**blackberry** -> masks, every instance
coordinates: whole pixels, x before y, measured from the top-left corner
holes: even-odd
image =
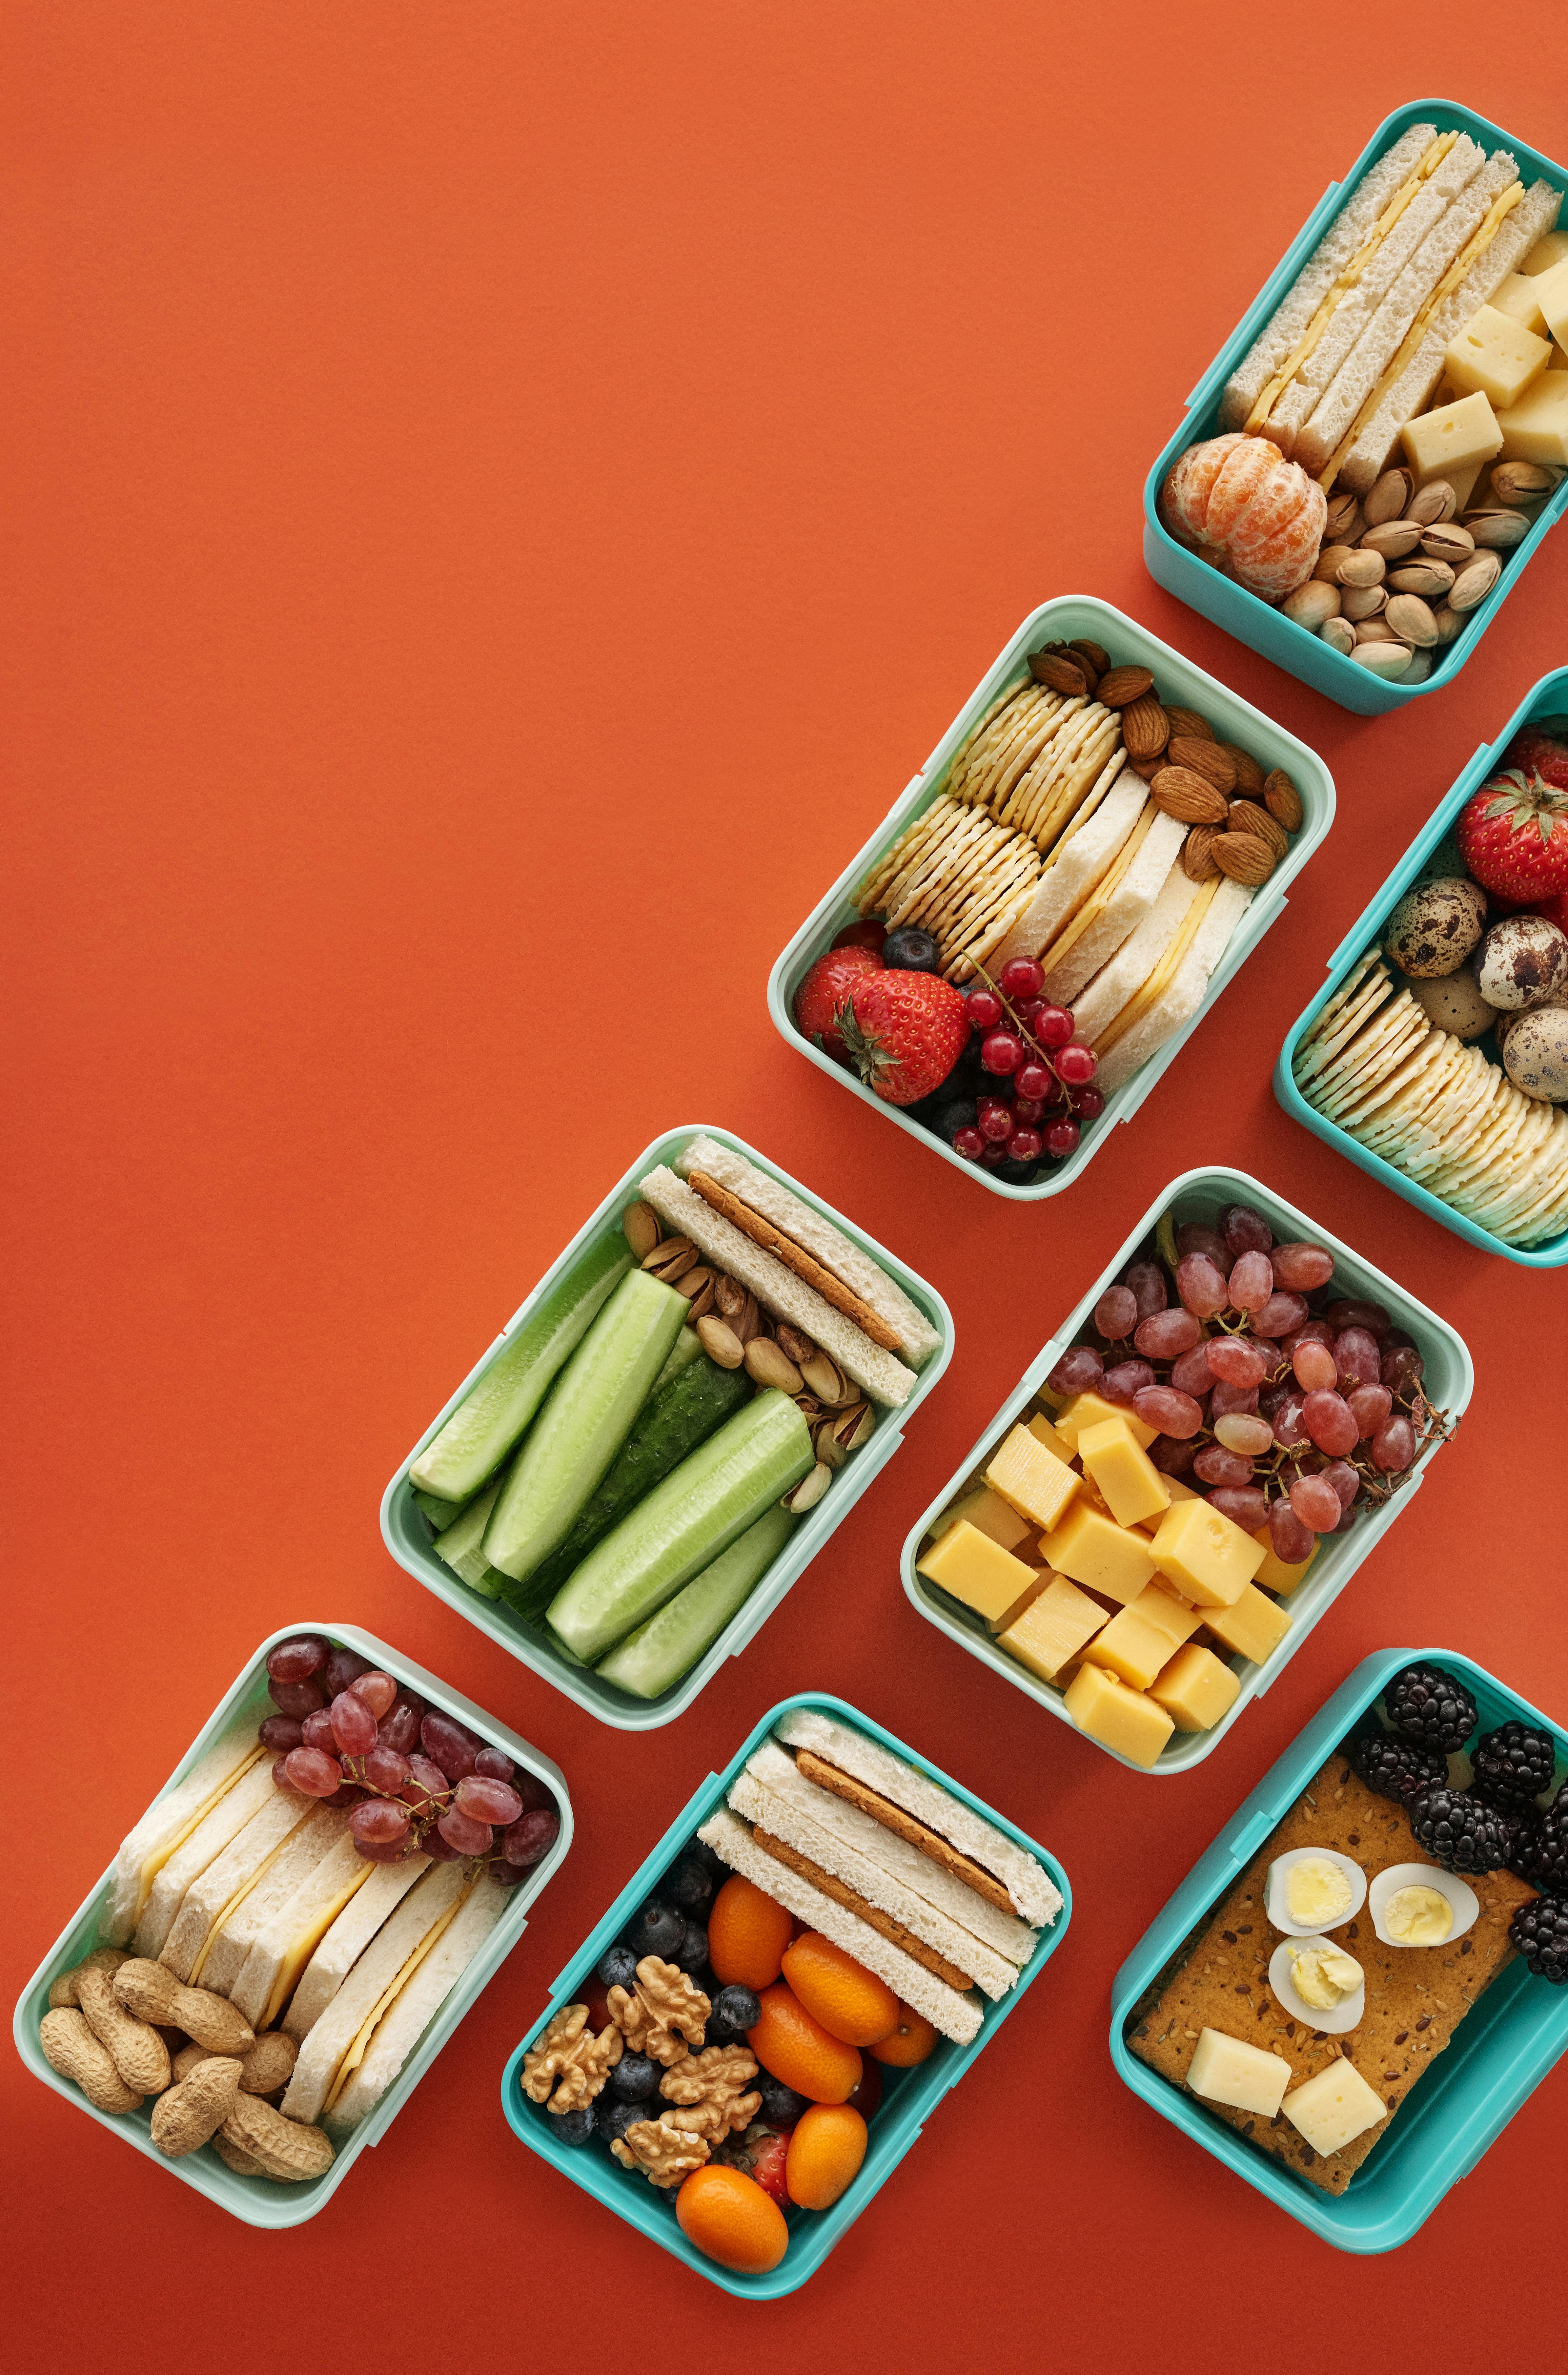
[[[1508,1869],[1521,1878],[1530,1879],[1532,1866],[1539,1847],[1541,1826],[1541,1815],[1532,1804],[1510,1806],[1505,1810],[1513,1820],[1514,1828]]]
[[[1480,1874],[1502,1867],[1508,1862],[1515,1826],[1506,1811],[1489,1805],[1474,1796],[1440,1786],[1428,1789],[1416,1798],[1409,1810],[1410,1826],[1418,1842],[1449,1870]]]
[[[1479,1713],[1474,1700],[1462,1684],[1437,1667],[1417,1664],[1403,1669],[1390,1683],[1384,1696],[1388,1718],[1401,1734],[1426,1746],[1448,1752],[1461,1748],[1476,1727]]]
[[[1350,1745],[1350,1761],[1355,1772],[1373,1791],[1407,1804],[1424,1790],[1445,1784],[1447,1778],[1446,1759],[1441,1751],[1426,1748],[1400,1736],[1379,1730],[1356,1739]]]
[[[1568,1898],[1568,1795],[1562,1793],[1541,1818],[1533,1840],[1518,1863],[1519,1874],[1543,1892],[1561,1898]]]
[[[1498,1804],[1523,1804],[1537,1798],[1550,1785],[1555,1763],[1555,1744],[1550,1732],[1512,1719],[1482,1736],[1472,1752],[1476,1790],[1490,1802]]]
[[[1509,1927],[1509,1939],[1526,1961],[1530,1971],[1556,1984],[1568,1984],[1568,1900],[1544,1895],[1521,1907]]]

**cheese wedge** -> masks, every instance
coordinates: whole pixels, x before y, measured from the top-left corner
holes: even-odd
[[[110,1902],[101,1925],[105,1943],[124,1946],[137,1924],[157,1877],[165,1863],[248,1767],[266,1754],[257,1739],[254,1712],[226,1731],[178,1783],[162,1795],[128,1834],[116,1855]]]

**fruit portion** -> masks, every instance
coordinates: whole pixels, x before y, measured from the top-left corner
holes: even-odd
[[[784,1953],[791,1941],[793,1925],[788,1912],[749,1880],[737,1874],[725,1880],[715,1897],[708,1925],[709,1956],[715,1976],[723,1982],[759,1991],[771,1987],[780,1977]]]
[[[803,2117],[793,2132],[786,2151],[785,2180],[790,2200],[799,2207],[816,2211],[826,2209],[840,2198],[858,2172],[867,2152],[867,2132],[865,2119],[846,2104],[815,2104]]]
[[[775,2201],[750,2177],[723,2165],[709,2165],[694,2170],[681,2184],[675,2205],[681,2231],[703,2254],[732,2272],[757,2275],[770,2273],[783,2260],[790,2240],[787,2224]]]
[[[784,1948],[782,1974],[805,2009],[834,2038],[854,2047],[873,2047],[891,2035],[898,2023],[900,2006],[893,1991],[840,1947],[817,1933],[808,1932]]]
[[[869,2049],[875,2061],[888,2067],[902,2068],[916,2066],[929,2057],[937,2043],[937,2033],[930,2022],[908,2006],[901,2003],[895,2026],[890,2033]]]
[[[788,1986],[780,1982],[761,1991],[760,2021],[748,2034],[748,2042],[762,2069],[815,2103],[843,2104],[860,2080],[862,2064],[858,2050],[833,2036],[808,2013]]]

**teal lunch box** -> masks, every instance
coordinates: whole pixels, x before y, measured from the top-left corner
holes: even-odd
[[[807,1692],[782,1701],[761,1719],[721,1776],[709,1776],[549,1991],[549,2000],[506,2064],[501,2086],[504,2116],[521,2140],[627,2223],[711,2282],[742,2298],[772,2299],[795,2290],[811,2275],[865,2209],[921,2133],[925,2120],[971,2065],[1062,1942],[1072,1914],[1068,1877],[1058,1861],[1001,1815],[863,1714],[831,1696]],[[724,1806],[729,1787],[780,1719],[796,1707],[820,1711],[849,1723],[937,1783],[1038,1860],[1062,1896],[1062,1908],[1003,2002],[985,2001],[981,2030],[967,2047],[942,2038],[925,2062],[907,2069],[884,2068],[882,2101],[870,2117],[867,2158],[844,2194],[825,2212],[787,2211],[791,2243],[780,2264],[768,2275],[735,2275],[696,2250],[677,2223],[673,2196],[619,2165],[596,2138],[572,2148],[551,2137],[549,2114],[524,2096],[521,2081],[523,2058],[561,2007],[576,2000],[598,1962],[703,1823]]]
[[[1376,1153],[1307,1101],[1295,1082],[1293,1065],[1300,1041],[1359,957],[1375,942],[1392,909],[1405,892],[1429,870],[1428,861],[1452,830],[1468,800],[1500,768],[1507,745],[1531,718],[1568,712],[1568,667],[1547,674],[1530,690],[1495,742],[1480,748],[1399,865],[1390,874],[1329,961],[1327,979],[1289,1033],[1276,1064],[1274,1081],[1277,1100],[1287,1112],[1356,1164],[1432,1218],[1479,1247],[1523,1265],[1546,1268],[1568,1264],[1568,1230],[1527,1248],[1510,1244],[1480,1223],[1469,1219]],[[1495,1046],[1490,1034],[1480,1043],[1496,1060]]]
[[[1157,582],[1240,641],[1350,711],[1363,715],[1382,714],[1447,685],[1465,664],[1549,530],[1568,510],[1568,474],[1563,477],[1503,567],[1496,585],[1457,636],[1435,655],[1432,673],[1418,685],[1382,680],[1204,561],[1170,536],[1158,516],[1158,498],[1170,468],[1187,448],[1219,432],[1218,404],[1224,384],[1248,350],[1368,169],[1417,122],[1468,135],[1489,148],[1507,148],[1527,183],[1540,177],[1568,190],[1568,170],[1468,109],[1438,100],[1405,105],[1385,119],[1342,182],[1331,184],[1260,293],[1187,399],[1185,420],[1161,454],[1145,483],[1145,563]]]
[[[1532,1975],[1517,1956],[1488,1987],[1400,2107],[1399,2113],[1340,2195],[1322,2192],[1249,2143],[1187,2090],[1166,2079],[1131,2052],[1128,2038],[1144,1998],[1333,1751],[1397,1670],[1418,1658],[1449,1669],[1476,1697],[1483,1730],[1515,1718],[1546,1728],[1557,1740],[1560,1764],[1568,1754],[1568,1733],[1473,1662],[1448,1650],[1389,1648],[1363,1660],[1290,1746],[1204,1855],[1121,1967],[1112,1990],[1111,2058],[1125,2085],[1278,2205],[1340,2251],[1369,2253],[1395,2249],[1414,2235],[1451,2187],[1467,2175],[1568,2047],[1568,1988]]]

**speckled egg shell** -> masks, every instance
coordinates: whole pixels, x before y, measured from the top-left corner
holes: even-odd
[[[1481,888],[1467,877],[1425,881],[1402,897],[1391,915],[1385,937],[1386,951],[1405,975],[1420,979],[1445,977],[1456,972],[1480,943],[1486,925],[1487,903]]]
[[[1413,981],[1412,994],[1435,1026],[1466,1042],[1480,1039],[1498,1019],[1497,1011],[1483,998],[1471,970],[1467,965],[1449,975]]]
[[[1545,917],[1526,914],[1506,916],[1487,932],[1478,963],[1478,979],[1481,993],[1491,1005],[1514,1010],[1542,1005],[1568,983],[1568,936]]]
[[[1503,1058],[1510,1080],[1526,1095],[1553,1104],[1568,1101],[1568,1009],[1547,1007],[1519,1014],[1509,1032]]]

